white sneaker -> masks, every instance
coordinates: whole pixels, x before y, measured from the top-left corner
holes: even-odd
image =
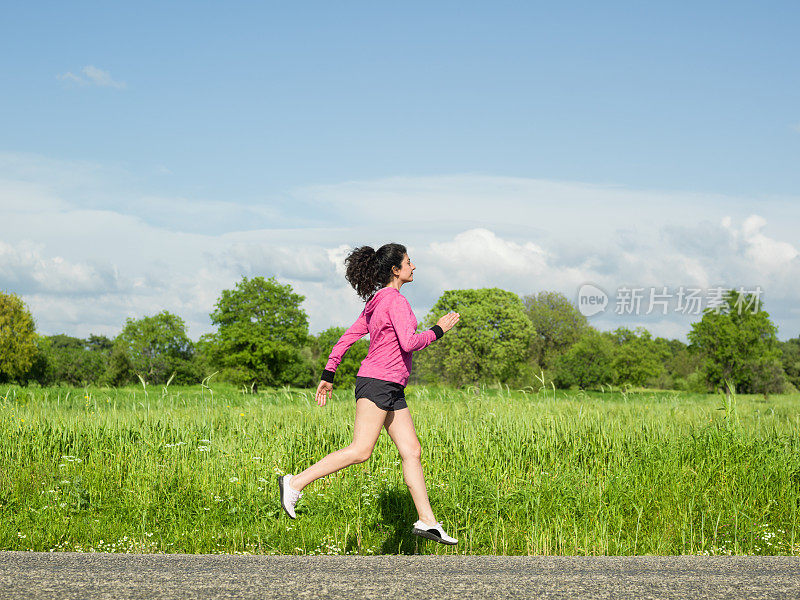
[[[296,516],[294,508],[298,500],[302,497],[303,493],[291,487],[289,483],[292,477],[291,473],[283,476],[277,476],[280,493],[280,498],[282,507],[291,518],[295,520]]]
[[[444,544],[453,545],[457,544],[457,539],[450,536],[446,533],[441,523],[437,522],[433,525],[429,525],[420,520],[414,523],[412,533],[419,536],[439,542]]]

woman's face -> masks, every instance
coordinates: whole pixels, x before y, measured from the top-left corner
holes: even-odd
[[[404,283],[408,282],[413,281],[413,271],[416,267],[410,260],[408,254],[404,254],[404,257],[399,270],[395,267],[393,271],[397,276],[400,282]]]

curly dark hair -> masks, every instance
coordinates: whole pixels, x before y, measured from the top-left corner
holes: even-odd
[[[389,243],[382,246],[376,251],[370,246],[355,247],[345,259],[346,272],[345,276],[347,280],[353,287],[361,298],[366,301],[377,291],[391,282],[393,275],[392,267],[402,268],[402,261],[407,251],[404,245],[396,243]]]

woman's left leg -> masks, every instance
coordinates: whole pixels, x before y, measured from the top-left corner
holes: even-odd
[[[397,447],[401,457],[404,479],[408,487],[421,521],[431,525],[437,523],[430,505],[421,463],[421,446],[408,408],[388,412],[384,425],[389,435]]]
[[[350,445],[342,449],[332,452],[302,472],[292,477],[290,485],[298,491],[302,490],[310,483],[322,477],[351,465],[366,461],[371,455],[387,415],[387,411],[379,407],[373,402],[367,398],[359,398],[356,403],[356,411],[353,440]]]

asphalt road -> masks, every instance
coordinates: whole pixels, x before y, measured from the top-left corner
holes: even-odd
[[[684,599],[800,599],[800,557],[544,557],[454,556],[280,556],[80,553],[68,552],[40,553],[8,551],[0,553],[0,600],[88,598],[139,599],[185,598],[199,599],[308,598],[358,599],[411,597],[418,599],[521,598]]]

